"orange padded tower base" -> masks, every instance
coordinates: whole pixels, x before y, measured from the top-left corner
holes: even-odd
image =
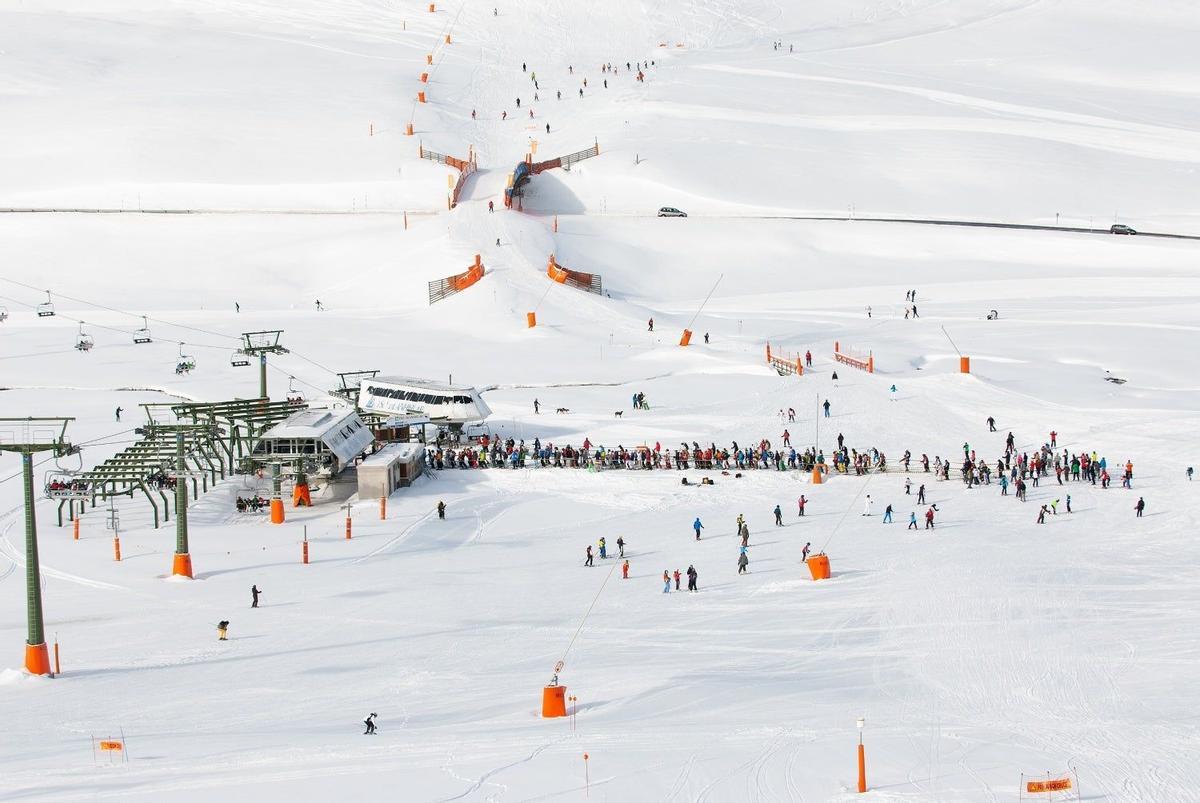
[[[813,580],[829,579],[831,577],[830,562],[827,556],[823,554],[819,554],[808,558],[806,562],[808,566]]]
[[[173,560],[173,565],[172,574],[175,576],[182,576],[190,579],[193,578],[193,572],[190,554],[186,553],[175,553]]]
[[[563,717],[567,716],[566,697],[566,687],[560,686],[546,686],[543,691],[542,714],[543,718]]]
[[[25,668],[30,674],[39,675],[49,675],[51,671],[48,649],[46,643],[42,643],[37,645],[32,645],[26,644],[25,653]]]

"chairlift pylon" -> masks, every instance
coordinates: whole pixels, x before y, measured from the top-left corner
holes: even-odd
[[[176,375],[181,375],[189,373],[196,368],[196,362],[193,356],[184,353],[183,348],[185,344],[182,342],[179,343],[179,356],[175,371]]]
[[[93,337],[84,331],[84,326],[85,322],[79,321],[79,332],[75,348],[81,352],[89,352],[95,345]]]
[[[250,365],[250,362],[247,354],[242,349],[237,349],[232,354],[230,360],[231,367],[246,367]]]
[[[143,316],[143,327],[137,330],[133,335],[133,342],[136,344],[147,344],[152,342],[151,334],[148,325],[147,316]]]
[[[52,301],[51,292],[47,289],[47,301],[37,305],[36,312],[38,317],[51,317],[55,315],[55,308]]]

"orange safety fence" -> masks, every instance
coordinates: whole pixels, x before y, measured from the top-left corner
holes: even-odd
[[[570,270],[563,267],[557,263],[552,253],[548,259],[547,274],[553,281],[597,294],[602,294],[602,280],[600,275]]]
[[[874,366],[873,353],[869,352],[867,358],[863,359],[842,351],[840,347],[840,342],[835,342],[835,348],[834,352],[835,360],[841,363],[872,373],[874,372]]]
[[[420,158],[444,164],[459,171],[459,177],[453,185],[448,201],[448,206],[451,210],[457,206],[467,177],[477,171],[477,160],[473,150],[473,146],[469,146],[467,159],[462,159],[425,149],[422,143],[419,147],[419,154]]]
[[[773,353],[770,343],[766,343],[766,357],[767,363],[782,375],[788,374],[803,375],[804,371],[803,362],[803,358],[799,355],[792,356],[785,353]]]
[[[481,256],[476,254],[474,264],[465,272],[429,282],[428,283],[429,301],[430,305],[468,288],[477,282],[483,277],[485,269],[481,262]]]

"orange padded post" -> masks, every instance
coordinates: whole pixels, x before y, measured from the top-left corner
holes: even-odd
[[[427,61],[427,65],[432,65],[433,59],[433,55],[428,53],[426,57]]]
[[[193,571],[192,564],[189,553],[175,553],[173,560],[172,575],[186,577],[192,580],[193,576]]]
[[[306,538],[305,538],[302,544],[302,563],[306,565],[309,564],[309,543]]]
[[[813,484],[822,484],[824,480],[823,477],[823,472],[821,466],[814,466],[812,473],[811,482]]]
[[[119,536],[114,536],[114,560],[118,562],[121,561],[121,554]]]
[[[418,94],[418,103],[426,103],[426,96],[424,91],[420,91]]]
[[[306,484],[298,484],[294,487],[293,494],[293,507],[307,506],[311,508],[312,504],[310,487]]]
[[[380,501],[380,520],[386,520],[387,496],[381,496]]]
[[[451,36],[450,34],[446,34],[445,37],[445,44],[449,45],[450,44],[452,43]]]
[[[969,374],[970,372],[970,356],[960,356],[960,373]]]
[[[348,515],[345,520],[345,540],[351,540],[352,536],[352,518]]]
[[[426,72],[422,72],[420,76],[420,83],[428,83],[429,74]]]
[[[874,370],[874,364],[873,355],[869,355],[867,363],[867,372],[873,374]]]
[[[562,686],[545,686],[543,692],[542,715],[545,718],[563,717],[567,716],[566,697],[566,687]]]
[[[80,520],[78,517],[74,520],[73,527],[73,537],[77,542],[80,538]]]
[[[271,499],[270,504],[271,522],[275,524],[280,524],[285,522],[284,508],[282,499]]]
[[[865,764],[865,750],[864,745],[860,742],[858,749],[858,792],[863,793],[867,792],[867,788]]]
[[[766,345],[766,359],[769,365],[771,362],[771,348],[769,342]]]
[[[685,329],[683,332],[681,339],[679,343],[680,346],[689,346],[692,334],[691,330]]]
[[[803,362],[799,354],[796,358],[796,373],[798,376],[802,376],[804,372]]]
[[[527,312],[527,328],[532,328],[536,327],[536,312]]]
[[[406,136],[410,136],[414,135],[413,123],[409,122],[406,126],[406,130],[405,132]]]
[[[828,557],[823,553],[808,558],[806,562],[813,580],[829,579],[831,575],[830,568],[830,563]]]
[[[26,644],[25,649],[25,668],[30,674],[39,675],[50,675],[50,665],[47,645],[43,643],[35,645]]]
[[[61,675],[60,650],[59,642],[56,640],[54,644],[54,675]]]

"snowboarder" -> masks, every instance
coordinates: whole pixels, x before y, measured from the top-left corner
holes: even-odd
[[[798,500],[799,516],[802,517],[805,515],[805,507],[807,503],[806,497],[803,495],[801,495]]]
[[[118,423],[121,419],[121,414],[123,411],[122,407],[118,406],[115,411],[115,418]]]
[[[744,551],[739,555],[738,562],[738,574],[746,573],[749,561],[747,553]]]
[[[446,505],[443,501],[439,501],[437,506],[438,519],[445,520]]]
[[[665,594],[670,592],[670,585],[671,581],[669,573],[666,569],[664,569],[663,576],[664,585],[663,592]]]
[[[630,562],[627,558],[622,565],[622,579],[628,579],[629,575]]]
[[[1135,506],[1136,517],[1142,517],[1145,506],[1144,498],[1140,497]]]
[[[701,540],[700,532],[703,526],[699,517],[694,520],[693,526],[695,533],[695,540]]]
[[[623,558],[625,557],[624,553],[625,543],[622,536],[619,536],[616,542],[619,550],[619,558]]]
[[[802,561],[806,562],[811,548],[811,542],[806,542],[802,550]]]
[[[589,567],[594,565],[593,560],[594,558],[593,554],[592,547],[589,543],[586,548],[586,555],[585,566],[589,566]]]
[[[890,504],[887,505],[883,519],[883,523],[892,523],[893,506]]]
[[[376,735],[376,726],[373,720],[378,716],[377,713],[372,712],[363,720],[366,727],[363,735]]]
[[[252,608],[259,608],[259,597],[261,592],[254,583],[251,590],[252,598]]]
[[[831,407],[830,403],[827,398],[823,403],[824,415],[826,418],[830,417],[830,407]],[[836,371],[835,373],[835,380],[836,378]]]
[[[222,620],[217,624],[218,638],[222,641],[227,640],[227,631],[230,624],[229,620]]]
[[[873,501],[868,493],[865,499],[864,504],[864,510],[862,515],[868,517],[871,515],[873,505]]]
[[[782,515],[781,507],[777,504],[774,509],[774,513],[776,526],[783,526]]]
[[[688,590],[692,592],[698,591],[698,573],[693,565],[689,565],[686,573],[688,577]]]
[[[676,569],[673,573],[674,586],[676,591],[680,590],[680,584],[682,576],[680,570]]]

